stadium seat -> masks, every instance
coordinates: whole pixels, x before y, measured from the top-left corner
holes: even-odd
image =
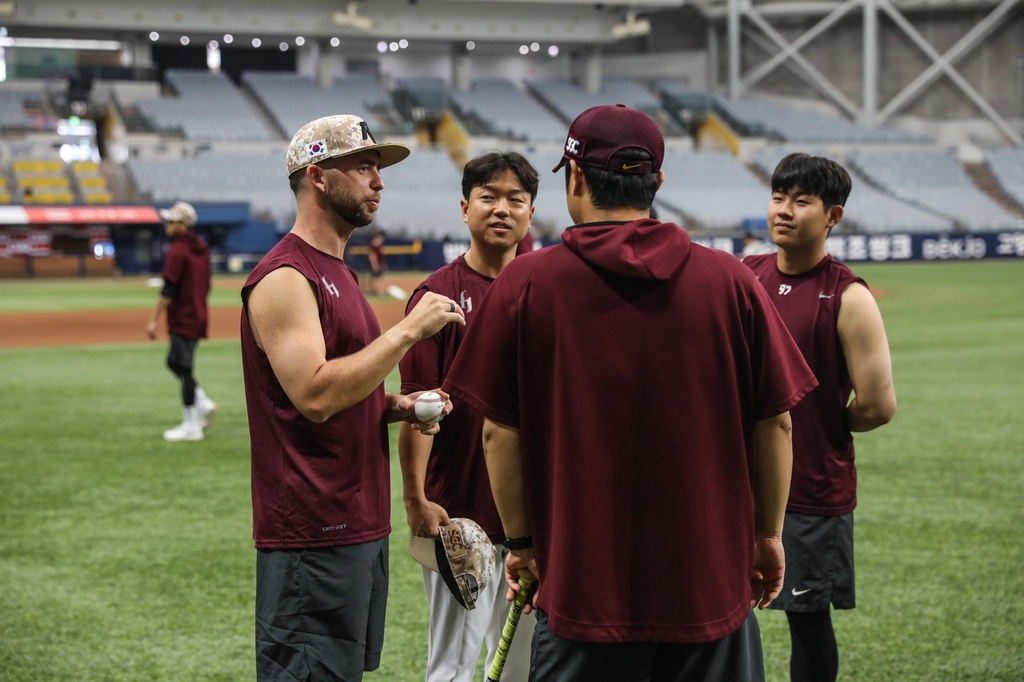
[[[1005,209],[974,185],[952,151],[872,151],[854,150],[849,157],[850,165],[882,189],[898,198],[950,217],[965,228],[978,231],[988,231],[1021,227],[1022,220]]]
[[[1016,147],[1008,147],[988,150],[985,155],[985,160],[992,174],[996,179],[1003,191],[1020,207],[1024,210],[1024,148]]]
[[[196,70],[168,69],[165,74],[167,83],[173,86],[179,97],[166,97],[155,100],[139,99],[135,105],[144,119],[157,130],[171,132],[180,130],[188,139],[219,141],[270,140],[278,138],[266,126],[251,102],[247,100],[226,75]]]

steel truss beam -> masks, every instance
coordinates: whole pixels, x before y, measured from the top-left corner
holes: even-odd
[[[879,6],[908,37],[934,62],[878,112],[878,121],[883,122],[906,105],[944,72],[959,88],[997,127],[1001,132],[1017,144],[1024,144],[1024,139],[966,80],[953,66],[954,62],[968,53],[996,29],[1021,0],[1005,0],[944,54],[940,55],[934,48],[900,12],[887,0],[876,0]]]
[[[748,0],[727,0],[727,15],[729,66],[729,93],[731,98],[736,99],[782,65],[787,66],[843,110],[850,117],[870,126],[882,123],[913,100],[925,88],[944,73],[983,112],[1004,135],[1017,144],[1024,144],[1022,137],[963,77],[952,65],[975,48],[998,27],[1022,0],[1002,0],[990,13],[944,54],[940,55],[889,0],[846,0],[836,6],[822,19],[792,42],[787,41]],[[863,94],[862,107],[858,107],[799,52],[858,6],[863,9]],[[877,10],[881,10],[933,61],[930,66],[879,111],[877,101],[879,61]],[[741,71],[741,34],[770,52],[768,41],[754,39],[758,35],[742,26],[742,18],[748,19],[779,51],[744,75]]]

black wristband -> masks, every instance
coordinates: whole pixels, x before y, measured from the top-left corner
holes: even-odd
[[[520,538],[506,538],[502,543],[505,548],[511,551],[520,550],[531,549],[533,546],[532,536],[528,535]]]

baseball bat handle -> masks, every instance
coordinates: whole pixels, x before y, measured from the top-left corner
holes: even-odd
[[[530,597],[535,581],[520,577],[518,581],[519,589],[510,608],[494,658],[486,682],[499,682],[514,635],[524,608]]]

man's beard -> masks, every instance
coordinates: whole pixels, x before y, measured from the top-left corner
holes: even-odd
[[[370,224],[374,218],[373,213],[369,211],[365,204],[353,195],[346,192],[336,185],[328,184],[325,195],[329,206],[343,220],[354,227],[358,228]]]

